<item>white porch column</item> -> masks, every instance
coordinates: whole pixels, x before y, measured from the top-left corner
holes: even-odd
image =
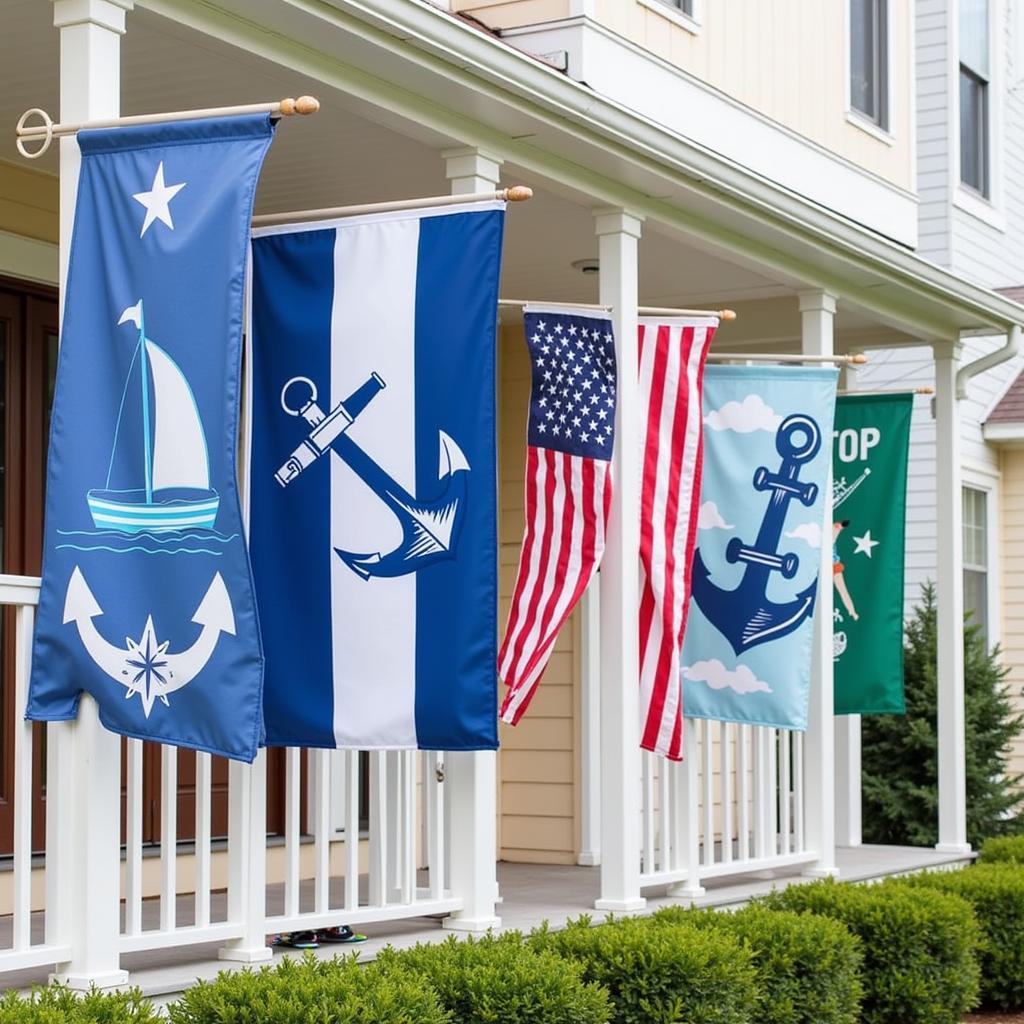
[[[47,730],[55,750],[50,764],[59,766],[58,786],[67,785],[71,796],[65,803],[70,819],[49,839],[47,856],[54,858],[58,882],[48,893],[48,910],[56,914],[53,939],[71,945],[71,960],[57,965],[54,977],[77,989],[125,985],[128,973],[120,969],[117,942],[119,931],[120,739],[100,726],[96,703],[83,693],[75,722],[51,724]],[[120,37],[125,33],[125,13],[133,8],[133,0],[54,0],[54,23],[60,32],[60,120],[83,121],[120,115]],[[80,161],[77,139],[69,137],[60,140],[60,298],[63,306]]]
[[[600,681],[600,574],[589,585],[582,598],[580,612],[582,626],[581,630],[580,757],[581,764],[580,779],[580,850],[577,860],[578,865],[592,866],[600,863],[601,796]]]
[[[611,306],[617,354],[617,401],[613,466],[613,495],[606,546],[600,576],[601,891],[595,909],[617,912],[640,911],[647,904],[640,894],[640,797],[641,755],[639,747],[639,527],[641,463],[638,370],[638,246],[642,220],[621,209],[595,210],[595,227],[599,242],[600,278],[600,302]]]
[[[497,849],[497,756],[495,751],[464,752],[456,751],[446,753],[446,772],[450,826],[448,838],[450,864],[449,873],[452,894],[463,898],[463,909],[445,919],[444,926],[453,930],[480,931],[501,925],[495,911],[499,899],[496,872]],[[465,194],[498,188],[501,159],[473,147],[446,150],[442,153],[452,194]]]
[[[829,472],[825,492],[819,584],[814,620],[811,686],[808,725],[805,741],[805,805],[806,839],[809,848],[817,853],[818,859],[805,870],[805,874],[816,876],[837,875],[835,860],[835,751],[832,638],[833,634],[833,586],[831,564],[832,509],[831,496],[831,472]],[[833,333],[836,297],[827,291],[800,292],[799,302],[802,324],[802,350],[804,354],[828,356],[834,353]],[[832,440],[831,436],[821,438],[830,462]]]
[[[861,715],[840,715],[835,717],[836,771],[836,844],[845,847],[854,847],[862,845],[862,802]],[[847,363],[840,375],[840,387],[850,390],[856,389],[857,369]]]
[[[955,387],[961,347],[958,341],[934,345],[936,393],[935,403],[937,470],[937,631],[938,763],[939,841],[936,848],[944,852],[967,852],[970,848],[966,838],[965,733],[963,640],[964,635],[962,509],[962,480],[959,405]]]

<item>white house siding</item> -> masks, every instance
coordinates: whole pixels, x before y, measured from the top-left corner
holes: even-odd
[[[918,0],[916,23],[917,112],[917,179],[919,204],[919,233],[918,252],[943,265],[949,265],[951,250],[949,207],[951,200],[950,158],[948,137],[950,92],[949,77],[951,46],[948,36],[950,0]]]

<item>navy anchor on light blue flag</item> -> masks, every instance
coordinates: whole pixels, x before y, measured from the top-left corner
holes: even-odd
[[[689,619],[682,652],[684,715],[797,729],[806,728],[814,613],[823,545],[829,542],[823,531],[837,376],[837,370],[825,368],[716,366],[707,368],[704,381],[704,465]]]
[[[96,698],[102,723],[112,731],[252,761],[262,736],[262,659],[253,588],[241,521],[236,478],[236,447],[244,273],[255,183],[274,130],[267,115],[79,132],[82,158],[49,449],[42,583],[27,711],[29,719],[55,720],[75,718],[82,690]]]

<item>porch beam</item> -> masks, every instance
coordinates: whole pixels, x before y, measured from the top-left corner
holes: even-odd
[[[444,927],[452,930],[477,932],[499,927],[501,923],[496,911],[499,895],[497,878],[498,768],[496,751],[448,751],[446,757],[449,810],[448,850],[451,895],[462,899],[462,909],[444,919]],[[452,195],[463,195],[497,189],[502,159],[476,147],[462,147],[442,151]]]
[[[830,473],[824,491],[821,555],[815,612],[809,711],[805,745],[805,833],[808,848],[817,854],[817,860],[804,870],[803,874],[818,877],[838,874],[835,857],[835,762],[834,693],[832,640],[833,628],[833,587],[831,562],[832,510]],[[836,296],[823,289],[798,293],[802,328],[801,347],[805,355],[826,356],[834,354],[834,321],[836,310]],[[831,464],[831,436],[821,439]]]
[[[595,909],[622,913],[642,910],[647,903],[640,893],[640,789],[641,767],[639,708],[639,557],[640,533],[640,400],[638,378],[638,246],[643,219],[623,209],[607,208],[594,211],[600,266],[600,302],[611,307],[617,357],[615,444],[612,465],[613,493],[605,551],[600,574],[600,642],[601,848],[600,893]]]
[[[107,988],[127,984],[128,974],[119,967],[120,738],[101,727],[96,702],[83,692],[76,721],[49,724],[48,731],[54,750],[50,765],[57,770],[57,786],[68,789],[61,801],[68,818],[48,837],[48,875],[51,863],[56,874],[48,894],[47,939],[71,947],[71,960],[59,964],[53,977],[74,989]],[[125,31],[125,14],[133,8],[132,0],[53,0],[54,24],[60,35],[60,115],[63,120],[76,121],[115,117],[120,113],[120,40]],[[60,139],[59,283],[61,310],[64,302],[81,155],[75,138]],[[50,938],[51,912],[55,918]]]
[[[938,724],[937,751],[938,793],[938,851],[950,853],[969,852],[966,825],[964,667],[963,643],[964,631],[962,506],[962,463],[957,375],[962,347],[958,339],[934,346],[936,392],[934,402],[936,433],[937,533],[938,556],[937,577],[937,682]]]

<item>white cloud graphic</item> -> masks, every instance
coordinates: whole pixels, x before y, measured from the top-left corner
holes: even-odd
[[[684,666],[682,670],[683,678],[690,681],[706,683],[713,690],[731,689],[739,695],[761,692],[772,693],[772,688],[758,678],[746,665],[739,665],[735,671],[728,670],[718,658],[696,662],[691,666]]]
[[[756,394],[749,394],[741,402],[733,401],[726,402],[720,409],[709,412],[704,419],[707,426],[716,431],[731,430],[741,433],[750,433],[758,430],[773,431],[780,425],[782,418]]]
[[[698,522],[699,529],[733,529],[733,525],[726,523],[721,515],[715,502],[713,501],[708,501],[701,504],[699,511]]]
[[[812,521],[798,525],[792,530],[785,533],[785,537],[802,540],[815,550],[821,548],[821,526],[816,522]]]

